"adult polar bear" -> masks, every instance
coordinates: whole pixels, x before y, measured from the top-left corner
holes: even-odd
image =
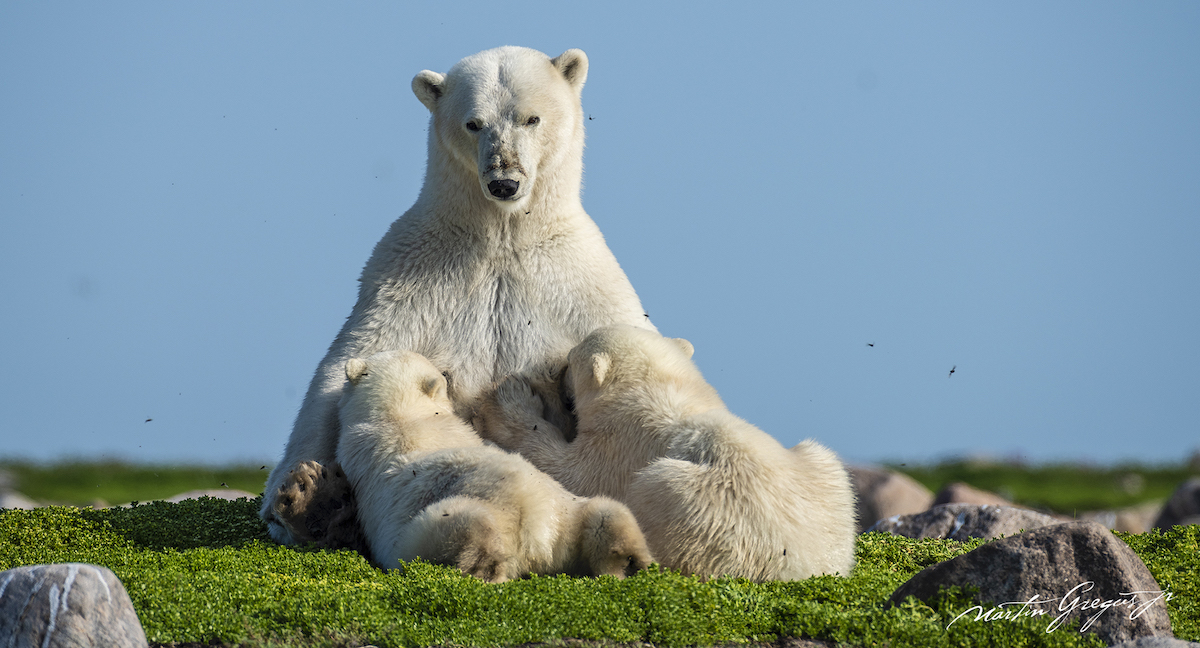
[[[468,420],[492,386],[506,375],[525,375],[552,392],[552,380],[537,381],[561,367],[569,350],[596,328],[619,322],[653,330],[637,296],[580,200],[584,123],[580,97],[589,65],[585,53],[574,48],[553,59],[535,50],[503,46],[465,58],[444,75],[424,70],[413,79],[413,92],[431,112],[426,179],[415,204],[390,227],[364,268],[357,303],[315,373],[281,460],[268,478],[261,514],[275,539],[288,544],[305,537],[286,522],[305,503],[280,490],[315,463],[333,462],[338,439],[338,404],[344,388],[346,360],[392,349],[413,351],[424,356],[448,376],[455,413]],[[548,404],[549,415],[563,419],[562,407]],[[543,393],[549,403],[557,403],[556,393]]]

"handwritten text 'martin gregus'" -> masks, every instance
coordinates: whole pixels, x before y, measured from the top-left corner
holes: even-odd
[[[1025,617],[1038,617],[1047,615],[1053,611],[1061,612],[1047,627],[1046,632],[1051,632],[1060,627],[1072,613],[1079,612],[1083,614],[1094,611],[1080,628],[1080,632],[1085,632],[1106,612],[1115,608],[1127,609],[1129,620],[1137,619],[1151,606],[1161,601],[1171,601],[1173,593],[1157,590],[1122,592],[1117,599],[1087,598],[1087,594],[1094,589],[1094,582],[1088,581],[1075,586],[1062,598],[1044,599],[1037,593],[1027,601],[1004,602],[986,610],[982,605],[976,605],[959,614],[947,625],[947,629],[961,618],[973,612],[975,621],[1014,620]],[[1057,603],[1057,609],[1044,609],[1038,606],[1048,606]]]

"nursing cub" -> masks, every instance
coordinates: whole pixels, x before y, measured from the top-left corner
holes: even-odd
[[[638,524],[626,506],[605,497],[574,496],[523,458],[483,443],[471,428],[454,415],[444,375],[425,358],[413,352],[389,351],[345,363],[349,385],[339,404],[340,434],[336,456],[356,494],[359,517],[374,563],[386,568],[397,566],[397,561],[417,558],[456,566],[464,572],[494,583],[532,573],[628,576],[652,561]]]
[[[620,325],[596,330],[570,352],[563,386],[573,393],[578,422],[573,442],[540,416],[544,405],[524,380],[507,378],[481,413],[485,435],[503,447],[515,450],[577,495],[610,497],[626,503],[637,519],[653,554],[664,566],[695,574],[740,576],[754,580],[797,580],[821,573],[848,575],[853,567],[855,500],[845,468],[833,453],[810,439],[786,450],[774,438],[731,413],[691,360],[692,346],[687,341],[665,338],[654,332]]]

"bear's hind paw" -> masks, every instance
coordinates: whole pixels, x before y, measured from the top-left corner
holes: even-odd
[[[313,520],[309,519],[314,510],[314,505],[321,500],[329,497],[329,471],[317,461],[304,461],[291,470],[275,494],[272,510],[276,521],[289,532],[296,542],[309,542],[318,539],[310,530]]]

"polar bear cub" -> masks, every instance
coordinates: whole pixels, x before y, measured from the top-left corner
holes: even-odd
[[[522,458],[482,442],[475,432],[453,414],[445,377],[424,357],[413,352],[389,351],[345,363],[349,386],[340,403],[341,432],[336,455],[357,496],[359,516],[374,562],[386,568],[417,557],[457,566],[465,573],[496,583],[531,573],[564,573],[627,576],[651,563],[647,545],[629,508],[611,499],[574,496]]]
[[[801,579],[821,573],[848,575],[853,565],[855,529],[854,498],[845,468],[831,451],[808,439],[788,451],[769,435],[730,413],[691,360],[691,344],[625,325],[596,330],[570,352],[564,381],[573,394],[578,421],[576,438],[568,443],[560,432],[538,416],[543,407],[531,389],[520,379],[505,380],[482,413],[487,435],[501,445],[516,450],[571,491],[581,495],[610,497],[626,503],[639,521],[652,553],[664,566],[688,573],[745,577],[756,581]]]

